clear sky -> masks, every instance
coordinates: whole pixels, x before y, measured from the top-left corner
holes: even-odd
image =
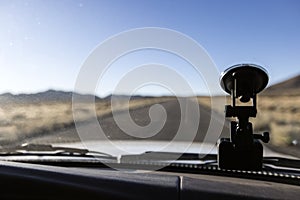
[[[183,33],[191,37],[206,49],[220,71],[234,64],[247,62],[259,64],[267,68],[270,75],[270,84],[275,83],[300,73],[300,0],[211,0],[184,0],[180,1],[172,0],[112,0],[100,1],[92,0],[88,1],[80,0],[50,0],[30,1],[0,0],[0,93],[9,92],[14,93],[26,93],[42,91],[49,89],[72,90],[78,73],[82,64],[93,49],[107,38],[120,32],[135,28],[148,27],[159,27],[172,29]],[[190,78],[191,84],[198,93],[206,93],[202,87],[197,88],[197,77],[192,76],[192,71],[184,69],[184,63],[173,56],[153,51],[148,51],[141,54],[137,53],[120,62],[121,64],[115,66],[115,72],[125,68],[124,63],[135,65],[150,62],[161,62],[171,66],[176,62],[176,68]],[[98,92],[99,96],[109,94],[112,90],[113,82],[118,82],[118,76],[108,76],[109,81],[101,86]],[[164,93],[162,88],[157,88],[150,86],[147,91],[153,92]],[[145,88],[140,91],[147,93]]]

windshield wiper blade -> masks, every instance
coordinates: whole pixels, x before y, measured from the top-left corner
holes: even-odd
[[[291,168],[300,169],[300,160],[298,159],[294,159],[278,157],[264,157],[263,160],[263,164],[267,164],[272,165],[278,167],[284,167]]]
[[[157,161],[176,162],[188,163],[189,161],[193,161],[198,164],[202,164],[207,165],[217,164],[218,161],[217,154],[205,154],[191,153],[169,152],[151,151],[147,151],[145,152],[140,154],[124,155],[121,156],[121,163],[130,163],[135,162],[133,163],[144,162],[153,162]],[[278,167],[275,169],[282,168],[292,168],[299,169],[300,167],[300,160],[278,157],[264,157],[263,160],[264,168],[272,168],[271,164],[272,165]]]
[[[142,163],[149,162],[168,162],[172,163],[177,162],[186,162],[184,163],[191,162],[197,162],[197,164],[201,164],[205,165],[209,164],[213,164],[217,163],[217,155],[215,154],[208,154],[188,153],[171,152],[151,151],[146,151],[146,152],[139,154],[126,155],[122,155],[120,159],[121,163],[135,163],[144,162]]]
[[[49,144],[36,144],[24,143],[24,144],[13,147],[4,148],[0,150],[0,156],[22,155],[59,155],[78,156],[80,157],[85,156],[83,157],[110,158],[115,159],[117,158],[109,154],[102,152],[95,151],[91,151],[87,149],[77,148],[65,147],[61,147],[53,146]]]
[[[163,158],[168,158],[173,157],[177,158],[177,160],[213,160],[217,160],[217,155],[215,154],[206,154],[190,153],[186,153],[170,152],[152,151],[147,151],[144,153],[140,155],[148,155],[151,157],[156,158],[154,157]]]

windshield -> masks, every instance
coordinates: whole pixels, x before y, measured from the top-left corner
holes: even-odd
[[[250,63],[264,67],[269,76],[268,85],[265,90],[257,94],[257,116],[248,118],[253,125],[254,133],[261,134],[268,131],[270,135],[270,143],[264,143],[264,156],[300,157],[300,74],[300,43],[299,36],[300,4],[296,1],[172,1],[140,1],[136,0],[122,1],[91,1],[87,0],[37,1],[0,0],[0,146],[6,152],[13,147],[28,144],[44,144],[62,147],[82,148],[106,153],[114,156],[152,151],[211,154],[217,154],[217,142],[219,138],[230,137],[230,122],[233,118],[225,118],[224,107],[231,103],[230,94],[223,91],[220,82],[221,72],[236,64]]]

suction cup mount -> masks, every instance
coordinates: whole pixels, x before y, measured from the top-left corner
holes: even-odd
[[[220,168],[231,169],[254,170],[258,170],[262,168],[262,158],[263,148],[259,140],[265,142],[269,142],[269,133],[266,132],[261,135],[257,134],[253,134],[253,130],[252,125],[249,121],[249,117],[256,117],[257,111],[257,106],[256,95],[260,92],[267,86],[269,79],[266,70],[260,66],[252,64],[238,64],[240,65],[235,65],[229,68],[222,73],[220,79],[220,84],[224,91],[231,95],[232,105],[225,105],[225,117],[236,117],[239,121],[231,121],[231,133],[230,138],[221,138],[218,143],[218,163]],[[241,103],[247,103],[252,100],[252,106],[236,106],[236,99],[239,99]]]
[[[231,67],[224,71],[221,75],[220,80],[220,84],[223,90],[231,95],[234,90],[236,98],[241,97],[241,102],[247,102],[255,95],[260,92],[267,86],[268,82],[268,76],[266,70],[260,66],[252,64],[239,64]]]

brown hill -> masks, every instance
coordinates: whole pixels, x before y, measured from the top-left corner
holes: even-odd
[[[265,95],[300,95],[300,75],[294,77],[276,84],[272,85],[265,90],[262,94]]]
[[[90,99],[91,95],[87,95],[70,92],[61,91],[53,90],[47,90],[47,91],[31,94],[19,94],[15,95],[10,93],[5,93],[0,95],[0,104],[7,103],[34,103],[55,102],[63,102],[72,101],[72,96],[74,95],[81,100],[84,101],[87,99]],[[95,100],[99,100],[100,98],[96,96],[95,95]]]

